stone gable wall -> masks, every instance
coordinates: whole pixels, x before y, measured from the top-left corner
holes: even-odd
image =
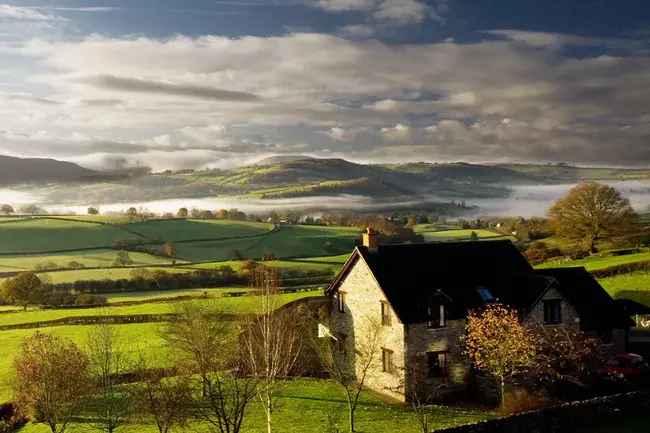
[[[355,336],[355,333],[362,334],[367,326],[368,320],[381,322],[381,301],[387,301],[364,260],[360,258],[340,283],[339,291],[346,292],[346,304],[345,313],[339,313],[339,293],[335,294],[332,298],[330,325],[333,334],[337,339],[342,335],[346,335],[347,350],[350,354],[354,353],[354,346],[363,339],[362,335]],[[382,372],[382,352],[376,353],[376,359],[367,375],[365,384],[367,388],[401,400],[405,400],[404,386],[405,368],[405,346],[404,325],[400,323],[392,310],[392,326],[382,326],[382,336],[381,347],[394,351],[393,356],[394,373]]]
[[[558,290],[554,288],[550,288],[544,295],[541,300],[537,303],[531,312],[526,315],[524,322],[525,325],[534,326],[542,325],[543,326],[561,326],[559,325],[544,325],[544,300],[558,299],[562,299],[561,308],[561,325],[570,328],[578,329],[580,325],[578,311],[569,302],[565,300]]]
[[[463,344],[460,339],[465,333],[466,319],[460,320],[447,320],[444,328],[429,329],[426,323],[407,325],[407,363],[409,367],[407,371],[407,380],[409,393],[417,389],[420,398],[425,398],[441,390],[440,386],[449,386],[453,388],[470,385],[472,368],[468,358],[463,353]],[[426,352],[441,352],[448,351],[446,358],[446,378],[425,378],[428,364]]]

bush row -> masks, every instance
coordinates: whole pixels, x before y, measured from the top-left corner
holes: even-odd
[[[635,262],[612,266],[611,267],[595,270],[590,271],[591,275],[595,278],[604,278],[611,277],[623,274],[629,274],[634,272],[643,271],[650,271],[650,260]]]
[[[201,269],[186,273],[171,273],[160,270],[152,272],[145,269],[133,269],[132,278],[113,280],[108,279],[98,280],[79,280],[74,282],[51,284],[46,285],[47,291],[57,293],[106,293],[163,290],[171,290],[235,286],[248,286],[250,273],[245,269],[239,273],[235,273],[229,266],[223,266],[217,269]],[[298,286],[309,284],[329,282],[334,274],[329,269],[323,270],[306,269],[308,270],[291,270],[284,272],[284,286]],[[240,296],[234,292],[231,296]]]

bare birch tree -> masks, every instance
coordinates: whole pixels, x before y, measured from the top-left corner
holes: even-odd
[[[320,338],[313,336],[311,345],[317,354],[322,366],[332,379],[338,383],[344,391],[349,411],[349,430],[354,433],[354,416],[367,378],[372,369],[379,368],[381,349],[381,342],[383,329],[380,317],[361,317],[355,331],[353,346],[350,350],[343,344],[328,335]]]
[[[251,278],[251,287],[257,291],[257,296],[253,297],[257,310],[257,316],[251,320],[242,339],[242,359],[249,374],[259,380],[258,395],[262,403],[267,419],[267,432],[272,433],[273,419],[276,402],[275,397],[276,390],[281,386],[283,380],[296,373],[302,345],[302,328],[295,309],[281,308],[280,289],[282,285],[282,275],[278,270],[268,267],[260,266],[253,271]]]
[[[130,411],[130,405],[128,395],[120,389],[121,375],[131,369],[134,365],[128,361],[127,354],[117,327],[106,324],[100,324],[92,327],[88,334],[86,345],[86,351],[89,362],[89,372],[97,392],[91,404],[91,410],[95,421],[89,424],[95,429],[112,433],[119,427],[127,422]]]
[[[249,402],[257,395],[257,379],[240,375],[239,366],[238,326],[232,319],[232,313],[221,305],[203,301],[178,303],[172,310],[176,318],[165,326],[161,334],[171,348],[180,353],[181,361],[198,374],[197,388],[201,389],[201,396],[193,398],[192,406],[195,417],[207,423],[216,431],[223,433],[238,433],[241,429]]]

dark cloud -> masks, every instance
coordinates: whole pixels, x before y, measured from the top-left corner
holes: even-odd
[[[217,100],[237,102],[253,102],[262,100],[259,96],[251,93],[227,90],[206,86],[186,84],[175,84],[141,79],[120,77],[111,75],[99,75],[85,80],[92,84],[106,89],[130,92],[152,93],[210,100]]]

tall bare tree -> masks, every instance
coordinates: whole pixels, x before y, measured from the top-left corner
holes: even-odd
[[[262,402],[267,419],[267,432],[272,433],[273,417],[276,403],[275,398],[276,390],[281,386],[283,380],[296,373],[302,345],[302,327],[294,309],[286,308],[281,308],[280,289],[282,285],[282,274],[276,269],[264,266],[259,266],[251,274],[251,287],[256,290],[257,296],[252,297],[257,309],[257,316],[248,323],[247,329],[242,339],[243,360],[246,368],[251,375],[259,380],[258,395]]]
[[[100,324],[92,327],[88,333],[86,345],[86,352],[88,356],[90,376],[94,383],[96,391],[91,407],[95,422],[91,423],[92,428],[110,433],[128,421],[130,407],[130,401],[127,394],[120,389],[121,375],[134,367],[133,363],[129,362],[127,353],[117,327],[106,324]]]
[[[321,365],[331,378],[339,384],[344,392],[348,406],[349,416],[349,427],[351,432],[355,432],[354,416],[369,373],[374,369],[378,369],[381,358],[381,344],[383,329],[380,317],[365,316],[360,318],[355,331],[353,347],[348,348],[344,342],[338,341],[326,333],[321,337],[316,337],[312,332],[311,346],[318,356]]]
[[[80,410],[92,388],[88,373],[88,360],[85,354],[74,342],[47,334],[37,332],[23,340],[20,351],[14,360],[14,398],[21,410],[27,414],[34,417],[36,421],[47,424],[52,433],[63,433]]]
[[[591,182],[576,186],[563,198],[557,201],[553,207],[548,211],[551,226],[559,236],[578,242],[582,242],[592,253],[597,252],[597,243],[605,239],[632,233],[637,229],[637,216],[631,206],[629,200],[613,187],[595,182]]]
[[[201,397],[193,398],[193,407],[194,415],[220,433],[237,433],[241,431],[248,405],[257,395],[257,380],[253,377],[239,374],[239,353],[238,328],[235,322],[231,319],[232,311],[219,304],[212,302],[200,301],[194,302],[177,303],[172,310],[175,318],[162,329],[161,335],[166,341],[181,357],[180,361],[197,373]]]

